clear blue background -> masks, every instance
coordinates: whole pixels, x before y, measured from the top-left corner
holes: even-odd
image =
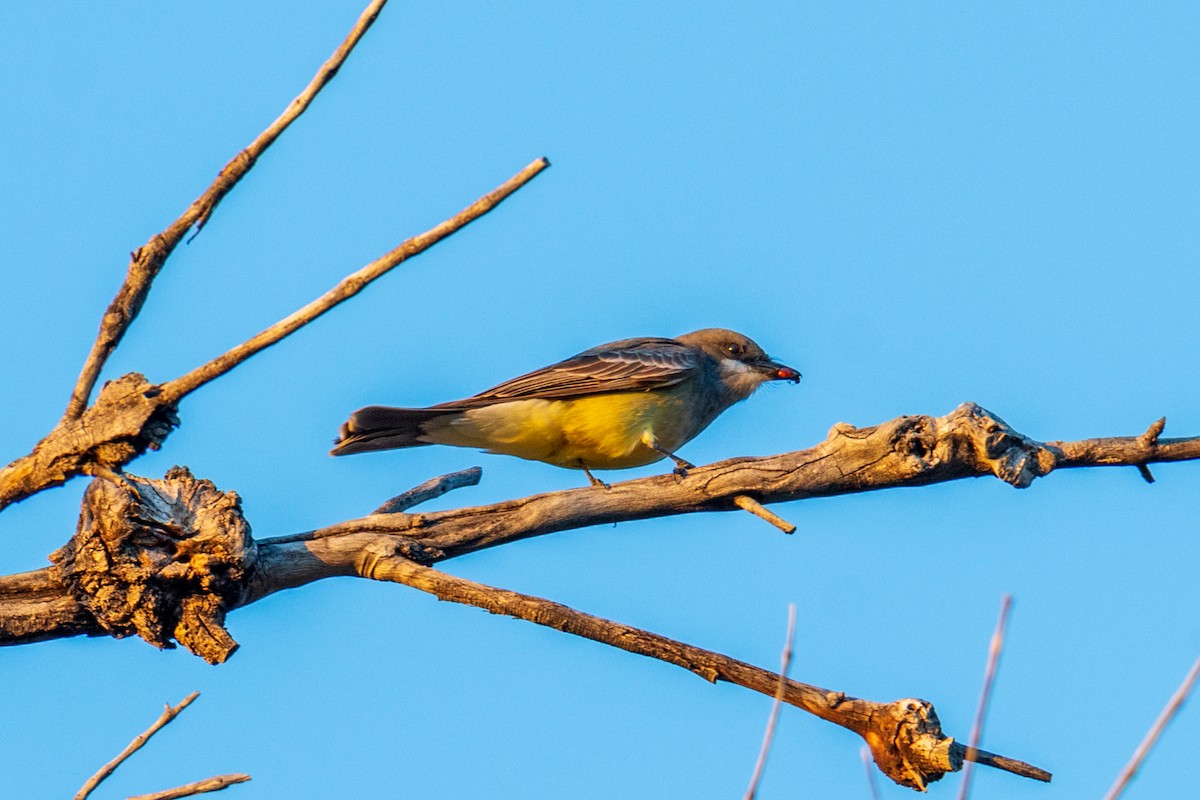
[[[324,453],[346,413],[369,402],[413,405],[457,398],[604,341],[720,325],[744,331],[806,375],[801,386],[769,386],[683,450],[694,463],[811,447],[838,420],[863,425],[977,401],[1040,440],[1138,434],[1163,414],[1169,435],[1200,434],[1196,267],[1200,244],[1200,17],[1194,3],[1080,4],[519,3],[421,3],[389,6],[336,80],[223,203],[202,235],[173,255],[105,378],[138,369],[157,381],[178,376],[279,319],[408,236],[433,226],[544,153],[555,166],[486,218],[371,286],[364,294],[184,401],[181,428],[130,471],[156,478],[177,462],[241,495],[256,536],[281,535],[353,517],[423,479],[478,463],[485,479],[429,507],[479,504],[581,484],[576,472],[446,447],[333,460]],[[778,506],[800,529],[790,538],[745,513],[672,518],[561,533],[448,562],[448,572],[545,597],[774,668],[790,601],[799,607],[794,677],[870,699],[931,699],[949,735],[967,737],[1001,594],[1016,601],[983,746],[1053,770],[1052,786],[977,769],[976,798],[1100,797],[1200,651],[1197,521],[1200,464],[1158,465],[1152,487],[1131,468],[1060,472],[1022,492],[991,479]],[[220,668],[134,640],[72,639],[0,651],[0,762],[4,797],[66,797],[170,703],[199,688],[203,697],[108,782],[98,797],[147,792],[222,772],[249,771],[255,780],[228,797],[739,797],[751,771],[770,701],[734,686],[710,686],[683,670],[390,585],[344,578],[277,595],[229,617],[241,650]],[[322,3],[8,4],[0,33],[0,324],[4,333],[0,462],[23,455],[57,420],[131,251],[167,225],[306,83],[357,18],[362,0]],[[868,797],[856,736],[786,708],[760,796]],[[75,528],[82,480],[0,514],[0,570],[38,569]],[[1191,797],[1200,718],[1194,701],[1174,722],[1127,797]],[[953,797],[957,776],[931,788]]]

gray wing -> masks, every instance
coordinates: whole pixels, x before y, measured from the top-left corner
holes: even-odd
[[[431,408],[449,410],[474,408],[511,400],[536,398],[561,399],[598,393],[647,390],[674,385],[694,374],[708,357],[700,350],[671,339],[655,338],[641,338],[624,340],[596,347],[558,363],[513,379],[466,399],[440,404]]]

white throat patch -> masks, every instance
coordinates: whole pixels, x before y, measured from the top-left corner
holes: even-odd
[[[742,400],[748,397],[768,378],[763,372],[743,362],[732,359],[724,358],[719,361],[720,376],[724,384]]]

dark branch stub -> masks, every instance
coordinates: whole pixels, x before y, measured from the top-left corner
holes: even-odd
[[[237,606],[258,553],[243,515],[237,494],[218,491],[210,481],[195,479],[186,468],[175,467],[160,481],[129,476],[120,484],[96,478],[86,490],[78,531],[66,546],[51,555],[53,573],[106,632],[118,638],[135,634],[161,649],[174,647],[173,639],[211,663],[223,663],[239,646],[222,626],[226,611]]]

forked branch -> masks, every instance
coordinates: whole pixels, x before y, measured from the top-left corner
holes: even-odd
[[[155,278],[170,255],[192,227],[202,228],[227,193],[248,173],[257,160],[285,129],[307,109],[316,96],[332,79],[379,14],[387,0],[373,0],[362,13],[348,36],[321,67],[305,89],[291,101],[283,113],[247,147],[241,151],[223,168],[210,186],[167,228],[132,253],[125,281],[103,316],[99,333],[86,360],[69,401],[60,427],[81,417],[104,365],[140,311]]]
[[[257,542],[251,538],[236,497],[177,468],[159,482],[126,475],[122,481],[94,480],[85,495],[85,509],[76,537],[54,556],[55,568],[0,579],[0,643],[12,644],[79,634],[137,635],[163,648],[177,641],[214,663],[227,659],[238,646],[224,629],[225,613],[272,593],[329,577],[347,575],[397,580],[452,599],[556,627],[684,666],[711,680],[725,679],[771,695],[776,675],[695,648],[506,590],[461,582],[425,567],[443,559],[534,536],[593,525],[684,513],[737,510],[737,497],[750,494],[770,503],[994,474],[1019,488],[1057,468],[1143,463],[1200,457],[1200,438],[1169,440],[1146,436],[1042,444],[1019,434],[1001,420],[975,404],[965,404],[944,417],[902,417],[872,428],[835,427],[828,439],[812,449],[763,458],[736,459],[694,469],[682,480],[665,476],[528,497],[487,506],[423,513],[379,513],[320,529]],[[825,690],[789,684],[787,701],[862,734],[889,776],[905,774],[915,787],[964,758],[1021,771],[1021,764],[942,738],[931,707],[917,701],[859,706]],[[402,508],[479,477],[468,471],[420,486],[383,510]],[[890,720],[891,739],[873,741],[871,714]]]
[[[140,734],[116,757],[105,765],[87,780],[72,800],[84,800],[125,761],[147,743],[151,737],[172,721],[199,696],[199,692],[193,692],[176,706],[166,706],[162,714],[147,730]],[[189,784],[147,795],[141,795],[129,800],[171,800],[219,790],[235,784],[251,780],[249,775],[239,773],[216,776]]]
[[[95,467],[119,472],[124,466],[148,449],[157,449],[177,423],[176,405],[189,393],[289,335],[351,297],[395,267],[485,215],[550,165],[546,159],[540,157],[488,194],[430,230],[409,239],[385,255],[361,268],[316,300],[224,354],[181,377],[161,385],[152,384],[143,376],[133,372],[105,385],[95,403],[76,419],[65,419],[31,451],[0,470],[0,509],[46,488],[56,486]]]

